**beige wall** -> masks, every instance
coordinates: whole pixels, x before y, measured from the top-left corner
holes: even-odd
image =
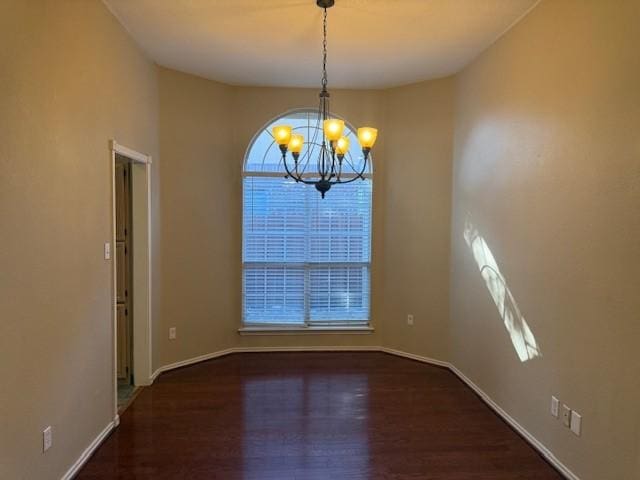
[[[640,5],[637,1],[547,0],[457,77],[452,236],[451,317],[452,361],[583,480],[628,480],[639,477],[640,391],[640,363],[638,356],[640,297],[640,160],[640,58],[638,54]],[[542,354],[522,363],[463,236],[466,221],[484,238]],[[577,438],[548,412],[552,393],[583,415],[583,435]],[[524,324],[517,318],[511,333],[520,338]],[[516,308],[508,302],[507,311],[514,313]]]
[[[48,1],[0,1],[0,183],[0,303],[2,333],[0,342],[0,479],[59,479],[103,428],[113,419],[113,341],[111,303],[112,288],[111,263],[103,259],[103,243],[111,239],[111,175],[109,139],[157,156],[157,79],[154,65],[145,59],[123,29],[100,2],[80,0]],[[53,448],[42,454],[42,431],[48,424],[53,426]]]
[[[237,332],[241,322],[241,247],[242,165],[245,152],[254,134],[275,116],[290,109],[317,106],[318,92],[312,89],[255,88],[232,87],[168,69],[160,69],[160,129],[163,183],[162,212],[163,264],[162,283],[170,293],[163,296],[156,340],[157,356],[153,368],[232,347],[380,345],[383,278],[382,273],[384,182],[384,139],[377,145],[374,153],[375,173],[380,182],[374,181],[374,201],[372,279],[373,300],[372,320],[377,332],[365,335],[334,334],[320,335],[240,336]],[[382,126],[385,108],[382,91],[334,91],[331,96],[335,112],[357,125],[370,124]],[[177,327],[177,340],[168,341],[168,328]]]
[[[159,72],[160,124],[160,147],[162,158],[162,176],[161,223],[163,267],[162,274],[163,295],[160,309],[156,313],[156,324],[154,368],[230,347],[236,338],[232,320],[239,314],[236,283],[239,277],[235,245],[240,242],[236,227],[238,211],[232,201],[238,194],[237,176],[232,159],[231,125],[230,116],[232,95],[230,87],[192,76],[160,68]],[[176,327],[177,338],[173,341],[167,340],[169,327]]]
[[[387,194],[385,205],[385,245],[383,257],[385,278],[384,303],[384,346],[440,360],[448,360],[449,273],[452,138],[453,134],[453,77],[444,79],[388,90],[385,129],[387,167],[385,179]],[[414,315],[414,326],[407,325],[407,314]]]

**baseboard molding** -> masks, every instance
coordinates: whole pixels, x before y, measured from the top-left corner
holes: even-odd
[[[376,346],[319,346],[297,347],[294,346],[290,347],[239,347],[226,349],[195,357],[170,364],[160,367],[154,372],[150,378],[152,384],[160,374],[171,370],[187,366],[204,361],[235,353],[283,352],[318,351],[381,351],[381,348]]]
[[[313,352],[328,351],[361,351],[382,352],[440,367],[447,368],[470,388],[497,414],[515,430],[552,465],[568,480],[581,480],[578,476],[553,455],[553,453],[504,410],[487,394],[451,363],[390,348],[377,346],[309,346],[305,347],[238,347],[223,350],[177,362],[161,367],[155,371],[151,378],[152,383],[160,373],[234,353],[287,352],[300,352],[309,351]]]
[[[150,378],[150,382],[153,383],[158,376],[162,373],[175,369],[187,366],[204,361],[223,356],[227,355],[234,352],[235,348],[231,348],[202,355],[188,359],[176,362],[160,367],[154,372]]]
[[[119,423],[119,417],[116,415],[115,417],[98,435],[82,453],[76,461],[61,478],[61,480],[71,480],[80,470],[89,459],[94,452],[102,443],[110,433]]]
[[[488,406],[516,431],[554,467],[564,476],[569,480],[580,480],[580,478],[554,456],[550,450],[522,426],[493,400],[492,398],[451,363],[398,350],[382,347],[381,346],[380,351],[394,355],[418,361],[429,364],[447,368],[477,394],[484,403]]]
[[[360,351],[374,352],[381,351],[381,347],[373,346],[307,346],[305,347],[239,347],[232,349],[234,353],[250,353],[273,352],[301,352],[305,351],[314,352],[337,352]]]
[[[493,399],[458,369],[454,365],[449,365],[450,370],[457,376],[470,388],[493,410],[516,431],[552,465],[563,475],[569,480],[581,480],[574,473],[559,460],[555,457],[551,451],[496,403]]]
[[[383,352],[402,357],[441,367],[447,368],[451,369],[451,364],[447,362],[435,359],[397,350],[385,347],[381,347],[379,350]]]

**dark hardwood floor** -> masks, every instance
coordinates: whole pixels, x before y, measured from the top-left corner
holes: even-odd
[[[389,479],[471,480],[558,479],[563,478],[448,370],[380,353],[281,353],[235,354],[163,374],[152,387],[145,388],[122,416],[120,425],[101,446],[79,474],[78,479],[168,479],[321,480]]]

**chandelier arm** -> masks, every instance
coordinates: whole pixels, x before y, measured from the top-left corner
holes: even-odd
[[[293,174],[293,173],[289,168],[286,157],[286,151],[282,151],[282,161],[287,175],[288,176],[284,178],[290,177],[293,178],[296,182],[300,181],[299,177],[298,176]]]
[[[368,158],[364,158],[363,166],[362,170],[358,173],[357,174],[354,168],[354,172],[357,175],[352,178],[346,181],[341,181],[336,183],[338,183],[345,184],[350,183],[356,180],[365,180],[364,174],[367,167]]]
[[[330,178],[336,177],[337,175],[336,163],[335,150],[333,147],[331,150],[331,176]]]
[[[347,152],[347,155],[345,155],[344,160],[351,168],[352,169],[354,173],[356,173],[356,169],[354,165],[351,160],[352,158],[352,156],[350,152]]]

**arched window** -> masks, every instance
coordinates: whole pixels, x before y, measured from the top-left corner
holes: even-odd
[[[369,321],[372,200],[372,176],[370,170],[365,179],[332,187],[323,200],[315,187],[286,179],[280,152],[272,137],[271,130],[274,125],[284,123],[292,126],[295,132],[304,134],[306,139],[322,138],[316,128],[317,112],[312,110],[297,110],[283,115],[267,125],[256,134],[246,153],[243,174],[243,321],[245,326],[344,326],[367,325]],[[344,170],[345,176],[358,169],[363,159],[360,154],[348,157]],[[311,167],[316,158],[305,156],[306,144],[301,156],[301,165]],[[353,146],[358,144],[354,130],[347,124],[345,131]]]

